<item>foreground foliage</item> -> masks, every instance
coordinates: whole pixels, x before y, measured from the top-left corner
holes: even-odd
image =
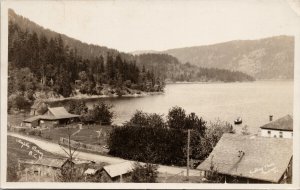
[[[152,164],[148,163],[144,164],[139,164],[141,163],[136,162],[134,166],[134,168],[131,174],[131,182],[138,183],[155,183],[157,179],[158,176],[157,165]]]
[[[231,125],[228,123],[217,120],[208,124],[194,113],[186,114],[185,110],[176,106],[170,109],[165,122],[161,115],[145,113],[141,111],[137,111],[126,125],[121,127],[115,127],[112,131],[108,140],[108,143],[110,150],[109,154],[127,159],[137,160],[137,161],[154,163],[158,164],[175,165],[181,166],[186,165],[187,139],[187,130],[190,129],[190,158],[199,161],[204,160],[209,154],[224,133],[230,132],[234,132]]]

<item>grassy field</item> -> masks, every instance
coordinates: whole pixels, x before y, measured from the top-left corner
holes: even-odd
[[[36,146],[39,151],[43,153],[43,157],[56,158],[62,158],[61,156],[50,153],[41,149],[36,145],[32,143],[22,140],[22,142],[29,144],[29,148],[25,146],[21,147],[23,145],[16,141],[21,139],[9,136],[7,138],[7,180],[10,181],[18,181],[18,177],[17,177],[16,173],[18,169],[18,159],[35,160],[37,159],[30,155],[31,147]]]
[[[112,128],[111,126],[103,125],[83,125],[81,129],[77,124],[77,127],[73,128],[61,127],[62,128],[47,129],[42,131],[41,137],[45,139],[56,143],[59,142],[60,137],[62,137],[67,138],[71,133],[71,140],[77,141],[80,142],[87,144],[99,145],[103,146],[106,145],[106,141]]]
[[[108,125],[84,125],[82,130],[79,131],[79,132],[72,136],[72,139],[86,144],[101,145],[106,145],[106,142],[110,132],[112,129],[112,127]]]
[[[77,124],[72,124],[69,129],[66,127],[54,128],[50,129],[46,129],[42,131],[41,137],[46,140],[53,142],[58,143],[61,136],[62,137],[67,138],[69,134],[73,134],[70,139],[77,141],[87,144],[99,145],[103,146],[106,145],[106,141],[112,128],[110,125],[83,125],[81,130],[79,130],[79,125]],[[9,114],[8,117],[8,123],[11,125],[16,126],[20,126],[23,120],[26,118],[30,117],[29,115],[25,113],[20,113],[22,114]],[[77,132],[76,134],[74,133]]]
[[[20,126],[23,120],[30,117],[31,116],[27,113],[19,113],[17,114],[8,114],[8,119],[7,117],[8,124],[16,126],[16,125],[19,126]]]

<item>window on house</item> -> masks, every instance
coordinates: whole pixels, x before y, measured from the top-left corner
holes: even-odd
[[[283,132],[279,132],[279,137],[282,138],[283,136]]]
[[[293,133],[291,133],[291,137],[293,137]]]
[[[271,131],[268,131],[268,135],[272,134],[271,133]]]

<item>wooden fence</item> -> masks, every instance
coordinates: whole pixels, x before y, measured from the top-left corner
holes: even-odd
[[[80,149],[85,150],[93,151],[101,153],[107,153],[108,151],[108,149],[103,148],[99,145],[95,145],[87,144],[72,140],[70,140],[70,145],[71,147]],[[59,143],[62,145],[69,146],[69,139],[61,137],[60,138]]]

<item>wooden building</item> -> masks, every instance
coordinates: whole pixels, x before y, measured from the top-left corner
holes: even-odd
[[[293,118],[289,115],[285,115],[287,116],[278,119],[262,126],[260,127],[261,129],[261,136],[266,137],[285,138],[293,138]]]
[[[36,181],[53,182],[57,182],[60,180],[59,177],[62,171],[71,167],[75,167],[76,171],[76,172],[83,173],[85,169],[91,165],[91,161],[83,160],[77,160],[75,159],[71,161],[68,159],[63,159],[51,158],[43,157],[37,160],[23,160],[19,159],[18,166],[19,168],[21,180],[19,181],[29,181],[33,182]]]
[[[38,113],[39,111],[40,110],[44,108],[44,107],[48,107],[48,106],[44,101],[40,100],[36,100],[32,106],[31,105],[30,115],[34,116],[42,114],[45,114],[43,113]]]
[[[204,172],[205,177],[209,179],[214,174],[218,174],[220,182],[227,183],[291,183],[292,177],[292,155],[293,157],[292,139],[282,138],[270,138],[258,136],[248,135],[228,134],[224,134],[207,159],[196,168]]]
[[[58,181],[58,176],[63,168],[69,164],[67,159],[61,159],[49,158],[43,157],[43,158],[36,160],[19,160],[18,165],[19,163],[19,171],[21,171],[20,177],[21,177],[20,181],[32,181],[30,182],[37,181],[50,181],[55,182],[53,181]]]
[[[126,161],[121,163],[104,166],[101,172],[102,177],[108,182],[122,182],[126,181],[129,176],[130,176],[132,171],[134,167],[134,162],[130,161]]]
[[[44,127],[53,127],[58,126],[61,124],[67,124],[74,121],[79,120],[79,115],[72,114],[68,113],[66,109],[63,107],[54,107],[52,108],[48,107],[48,109],[46,113],[42,115],[39,115],[28,118],[23,121],[23,122],[27,127],[36,128],[37,126]]]

